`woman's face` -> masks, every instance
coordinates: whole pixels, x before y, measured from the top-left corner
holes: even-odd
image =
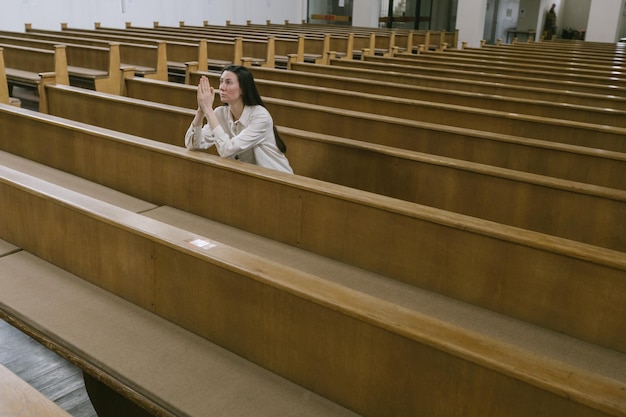
[[[241,89],[239,85],[238,79],[236,74],[230,71],[225,71],[221,74],[219,88],[220,99],[223,103],[230,104],[242,99],[242,93]]]

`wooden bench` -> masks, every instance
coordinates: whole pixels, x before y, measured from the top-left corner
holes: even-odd
[[[9,370],[0,363],[0,385],[2,388],[0,391],[0,415],[8,417],[38,416],[53,417],[70,417],[70,414],[65,411],[53,402]]]
[[[608,95],[626,96],[626,89],[620,80],[613,86],[608,78],[590,77],[547,77],[533,76],[530,72],[525,75],[508,75],[500,72],[478,71],[472,71],[462,68],[438,68],[425,66],[421,67],[410,62],[406,63],[398,62],[346,61],[348,60],[331,59],[329,64],[339,66],[366,69],[372,69],[397,73],[407,73],[415,76],[434,75],[451,78],[462,78],[466,80],[477,82],[483,81],[530,87],[562,89],[567,89],[585,93]]]
[[[96,24],[96,30],[71,28],[62,23],[62,31],[72,33],[87,33],[96,32],[97,34],[114,35],[136,35],[140,37],[166,41],[181,42],[190,42],[197,43],[201,41],[206,41],[208,50],[207,55],[209,62],[209,66],[213,68],[221,68],[226,65],[234,63],[239,64],[243,58],[249,59],[256,65],[271,66],[274,61],[274,39],[247,39],[242,37],[232,36],[222,36],[218,38],[203,38],[199,36],[191,37],[180,36],[175,34],[160,33],[141,30],[105,28]]]
[[[601,69],[585,67],[570,67],[562,68],[556,64],[550,65],[531,64],[524,66],[497,62],[493,60],[448,59],[445,54],[433,54],[429,53],[416,55],[405,54],[388,57],[371,56],[364,58],[366,62],[373,62],[391,64],[403,66],[416,66],[423,69],[459,70],[474,73],[496,74],[502,77],[515,77],[538,78],[546,82],[559,81],[620,87],[623,89],[626,85],[626,78],[614,71],[609,66]]]
[[[562,119],[615,126],[624,126],[624,110],[609,108],[602,106],[607,102],[606,97],[577,96],[584,105],[563,101],[555,102],[562,97],[551,96],[552,90],[545,90],[546,96],[543,100],[537,99],[527,99],[497,94],[477,93],[450,88],[411,86],[383,81],[373,82],[353,77],[332,76],[301,71],[282,71],[271,69],[251,68],[257,83],[264,84],[262,90],[267,96],[272,82],[297,84],[321,87],[338,91],[349,91],[441,103],[514,113],[541,116],[549,115],[556,119]],[[187,77],[192,85],[197,85],[197,76],[190,73]],[[621,100],[626,104],[626,99]]]
[[[21,103],[19,99],[10,96],[9,91],[8,81],[7,80],[3,54],[3,50],[0,46],[0,103],[13,105],[17,106],[21,106]]]
[[[416,182],[408,186],[412,199],[421,198],[419,202],[458,211],[480,216],[487,219],[617,250],[626,250],[626,242],[621,234],[615,230],[615,225],[623,215],[626,207],[626,192],[622,190],[604,189],[579,183],[569,183],[547,178],[532,185],[531,174],[511,173],[507,180],[513,182],[502,185],[504,170],[493,179],[499,186],[491,187],[484,171],[474,177],[469,173],[479,167],[457,161],[442,161],[437,168],[432,168],[439,174],[418,174],[427,178],[442,178],[438,181],[450,181],[453,188],[471,190],[470,194],[458,193],[454,199],[443,186],[441,197],[434,190],[430,197],[420,197],[422,188],[430,188],[434,185],[430,180],[420,185]],[[51,114],[105,127],[127,133],[175,144],[182,146],[182,136],[194,115],[194,110],[178,108],[145,101],[101,95],[58,87],[47,92],[49,101],[48,106]],[[480,199],[471,204],[466,204],[466,199],[476,195],[476,189],[492,189],[492,198],[486,198],[482,193]],[[596,208],[604,213],[601,221],[593,216],[580,216],[580,206],[585,206],[592,212]],[[558,214],[540,217],[533,208],[549,204]],[[455,175],[442,175],[443,164],[456,164],[464,168]],[[289,101],[285,107],[300,106],[299,117],[314,119],[313,112],[308,115],[306,105]],[[157,116],[160,123],[154,127],[144,127],[146,118]],[[93,116],[93,108],[99,109],[98,114],[108,114],[106,120]],[[82,112],[76,111],[69,112],[64,109],[77,107],[90,110]],[[511,201],[519,201],[520,206],[516,209],[511,208]],[[374,177],[386,175],[384,171],[373,173]],[[470,181],[465,186],[455,185],[464,181]],[[275,99],[267,100],[267,105],[271,106]],[[478,178],[484,178],[482,186]],[[501,206],[492,199],[500,200]],[[528,177],[522,186],[524,176]],[[494,175],[497,170],[493,170],[490,175]],[[502,197],[494,197],[498,192]],[[349,165],[348,157],[344,164]],[[321,169],[333,169],[329,166]]]
[[[333,65],[312,65],[304,63],[295,63],[291,65],[291,70],[338,77],[343,77],[380,82],[392,82],[399,85],[448,88],[452,91],[459,91],[472,92],[493,95],[502,95],[533,100],[544,100],[625,110],[626,98],[621,96],[611,94],[612,90],[608,91],[604,88],[600,89],[586,85],[584,89],[593,91],[577,91],[555,83],[550,87],[543,86],[538,87],[510,84],[505,80],[495,77],[488,81],[475,81],[462,78],[455,78],[456,74],[445,74],[430,70],[430,74],[414,74],[394,71],[389,67],[383,64],[377,65],[375,69],[367,69],[359,64],[352,67]]]
[[[69,85],[69,80],[65,46],[59,45],[53,50],[45,50],[36,48],[22,47],[6,44],[0,44],[2,50],[3,76],[7,83],[7,97],[11,97],[14,84],[15,85],[33,89],[39,97],[39,111],[47,112],[44,85],[48,83],[64,84]]]
[[[508,60],[522,64],[532,62],[563,64],[573,66],[604,66],[609,65],[620,66],[624,66],[624,59],[616,56],[611,57],[595,56],[589,56],[577,54],[560,54],[556,51],[527,50],[520,48],[503,48],[481,47],[472,48],[466,46],[457,50],[450,49],[445,51],[447,55],[463,57],[488,57]]]
[[[95,163],[79,165],[50,153],[31,156],[34,160],[91,179],[144,200],[174,207],[349,264],[375,271],[389,277],[465,300],[537,323],[599,343],[623,350],[620,332],[612,329],[621,325],[620,315],[614,312],[623,307],[618,301],[624,274],[623,256],[616,252],[425,207],[301,177],[277,173],[262,168],[219,159],[214,156],[87,126],[81,126],[54,118],[56,129],[51,128],[50,117],[5,106],[15,123],[23,117],[28,117],[31,127],[26,136],[48,141],[51,150],[60,141],[67,141],[67,128],[77,132],[72,137],[76,147],[99,161],[116,161],[115,169],[103,170]],[[591,279],[599,273],[606,277],[592,292],[585,286],[562,286],[572,289],[571,298],[544,304],[538,299],[536,290],[559,280]],[[250,181],[265,192],[248,196],[248,203],[240,209],[246,212],[233,216],[230,208],[240,196],[233,194],[227,199],[218,184],[224,182],[239,187]],[[493,293],[486,294],[473,284],[469,289],[463,283],[487,280],[483,288],[490,288],[488,280],[523,280],[523,292],[515,285],[495,298]],[[597,304],[595,294],[605,283],[612,286],[618,305],[607,308],[607,303]],[[257,205],[269,198],[283,211],[281,218],[266,217]],[[195,178],[198,184],[216,184],[202,188],[192,187],[190,194],[180,193],[180,178]],[[164,176],[154,175],[166,167],[179,175],[163,185]],[[449,235],[444,248],[437,244],[431,232]],[[305,232],[284,226],[296,220],[307,227]],[[473,268],[463,268],[468,260],[462,254],[471,247]],[[130,167],[141,170],[146,176],[130,178],[127,172]],[[602,329],[596,329],[598,314],[604,316]],[[506,263],[496,262],[502,255],[502,249],[508,253]],[[582,298],[575,308],[565,307],[574,299]],[[297,187],[299,197],[295,199],[287,189]],[[19,152],[19,148],[6,141],[2,147],[12,147],[11,151]],[[321,223],[333,227],[320,234]],[[489,271],[497,264],[500,272],[494,276]],[[513,303],[503,301],[510,295],[519,301]],[[372,257],[371,244],[377,247],[376,255]],[[49,135],[31,135],[49,130]],[[590,310],[582,307],[593,300]],[[350,221],[338,213],[349,213]],[[256,221],[260,215],[266,220]],[[556,272],[564,268],[562,276]],[[403,242],[400,247],[392,242]],[[437,275],[436,283],[430,280]],[[347,234],[347,227],[354,231]]]
[[[590,123],[584,123],[571,117],[567,120],[550,117],[524,114],[523,109],[517,112],[510,112],[441,103],[434,103],[421,99],[395,98],[391,94],[381,95],[342,90],[330,90],[314,86],[305,85],[272,83],[271,88],[263,89],[263,95],[271,97],[383,115],[433,123],[443,123],[453,126],[557,142],[576,141],[578,137],[591,135],[601,143],[604,136],[619,141],[626,133],[626,112],[607,111],[604,119],[594,121]],[[190,76],[190,84],[196,85],[201,75],[209,76],[213,85],[218,85],[220,77],[213,73],[197,73]]]
[[[623,73],[626,67],[614,62],[602,62],[594,60],[582,60],[558,59],[548,60],[544,57],[536,57],[530,54],[508,55],[509,56],[491,54],[463,53],[464,50],[450,50],[450,52],[428,52],[416,56],[403,53],[398,53],[393,57],[439,67],[451,67],[467,65],[468,67],[487,66],[492,70],[501,69],[503,73],[507,73],[511,70],[524,70],[530,66],[534,70],[550,71],[578,76],[588,76],[612,78],[620,78],[619,72]]]
[[[156,41],[149,45],[125,42],[119,42],[121,65],[135,68],[135,75],[154,79],[167,80],[167,54],[165,42],[160,41]],[[18,45],[35,47],[44,49],[53,47],[58,44],[81,45],[101,47],[108,48],[110,45],[108,41],[62,35],[45,34],[34,32],[14,32],[2,31],[0,34],[0,42],[8,43]]]
[[[475,156],[462,152],[450,152],[447,156],[477,162],[574,181],[621,189],[626,189],[626,178],[620,174],[624,169],[624,154],[611,152],[598,152],[594,149],[539,141],[527,141],[501,138],[501,153],[477,152]],[[129,97],[189,108],[196,106],[195,86],[183,85],[175,83],[164,83],[129,77],[126,81],[126,90]],[[300,84],[315,85],[317,80],[304,77],[295,85],[263,79],[257,76],[267,74],[267,70],[255,69],[255,78],[261,92],[270,97],[274,88],[286,88],[292,90]],[[277,71],[284,75],[294,75],[294,71],[269,70],[270,75]],[[340,84],[344,81],[348,84],[349,80],[338,79],[327,77],[330,82]],[[379,92],[393,95],[393,86],[389,84],[389,90]],[[290,161],[294,156],[293,149],[290,145]],[[371,83],[363,82],[365,92]],[[503,155],[516,155],[516,158],[508,158]],[[283,133],[288,128],[281,126]],[[216,74],[207,74],[211,77],[216,77]],[[333,88],[331,84],[323,87]]]
[[[368,416],[408,413],[438,414],[443,402],[452,410],[463,408],[483,409],[487,397],[490,410],[521,416],[536,410],[594,416],[621,413],[623,380],[613,370],[624,361],[587,346],[582,356],[590,365],[561,352],[562,339],[537,330],[532,334],[544,338],[540,356],[507,332],[498,338],[487,330],[461,328],[336,283],[288,268],[186,230],[111,206],[0,166],[0,195],[11,220],[25,220],[26,228],[16,228],[2,221],[3,236],[33,249],[0,258],[2,273],[1,316],[157,415],[203,416],[227,410],[229,414],[329,416],[357,415],[305,389],[309,385],[321,394]],[[119,258],[119,245],[123,246],[128,261],[117,267],[89,256],[95,252],[106,258]],[[501,320],[500,329],[515,324],[515,330],[532,330],[529,326],[492,316],[491,325]],[[452,385],[457,395],[452,399],[441,389],[432,390],[432,380]],[[36,221],[52,213],[64,219],[63,232],[51,222]],[[76,236],[104,236],[85,245]],[[474,388],[479,383],[490,387],[487,394]],[[594,373],[590,364],[608,371]],[[119,279],[122,275],[136,278],[131,282]],[[573,339],[567,343],[584,347]],[[466,311],[458,305],[458,316]],[[41,297],[51,301],[42,306]],[[406,389],[414,392],[407,400]],[[189,241],[207,244],[194,246]]]

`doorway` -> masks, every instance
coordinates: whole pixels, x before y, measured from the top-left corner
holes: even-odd
[[[431,24],[433,0],[382,0],[379,17],[379,26],[390,28],[416,29],[427,30],[431,28]]]
[[[498,38],[505,42],[509,39],[508,32],[517,28],[519,13],[520,0],[487,0],[485,18],[485,22],[483,38],[488,43],[495,44]]]
[[[318,24],[341,25],[352,25],[353,0],[309,0],[307,7],[308,23]]]

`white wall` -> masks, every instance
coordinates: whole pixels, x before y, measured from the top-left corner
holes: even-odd
[[[269,19],[280,24],[287,20],[299,24],[306,16],[307,0],[234,0],[230,1],[214,0],[74,0],[0,0],[0,30],[24,31],[24,23],[32,23],[33,27],[58,30],[62,21],[73,27],[92,28],[97,20],[104,26],[113,27],[124,27],[125,22],[130,22],[135,26],[152,26],[154,21],[167,26],[177,26],[181,20],[190,25],[202,25],[203,21],[208,20],[210,24],[224,25],[227,19],[236,24],[244,24],[247,20],[263,24]]]
[[[624,7],[624,0],[592,0],[586,36],[586,40],[601,42],[615,42],[620,36],[622,20],[624,19],[623,15]]]
[[[459,31],[459,42],[468,42],[468,47],[479,47],[481,39],[483,39],[485,15],[487,0],[458,0],[457,17],[457,28]]]
[[[380,10],[380,0],[353,0],[353,18],[352,22],[353,26],[372,27],[378,27],[378,22]]]

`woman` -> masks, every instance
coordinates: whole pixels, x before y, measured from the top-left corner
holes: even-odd
[[[219,88],[220,99],[225,105],[213,109],[215,90],[210,85],[206,76],[202,76],[198,85],[197,95],[198,107],[196,114],[185,136],[185,144],[188,149],[206,149],[214,145],[221,157],[234,159],[289,173],[294,173],[285,155],[286,148],[274,126],[272,118],[262,101],[255,84],[252,74],[246,67],[232,65],[225,68],[221,73]],[[203,126],[205,117],[208,123]]]

